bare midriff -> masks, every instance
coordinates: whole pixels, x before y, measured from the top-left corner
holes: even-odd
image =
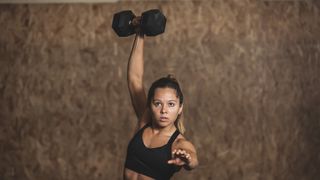
[[[142,174],[140,174],[132,170],[125,168],[124,173],[124,180],[153,180],[153,178],[146,176]]]

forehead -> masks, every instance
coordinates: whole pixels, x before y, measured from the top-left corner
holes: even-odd
[[[169,88],[165,87],[167,88],[156,88],[155,91],[154,95],[154,99],[158,99],[162,100],[160,99],[172,100],[176,100],[178,99],[177,94],[175,89]]]

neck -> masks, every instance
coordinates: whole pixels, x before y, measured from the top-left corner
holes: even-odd
[[[164,134],[169,133],[171,134],[174,130],[175,132],[176,128],[174,124],[164,127],[161,127],[156,124],[157,123],[152,122],[151,127],[153,133],[156,134]]]

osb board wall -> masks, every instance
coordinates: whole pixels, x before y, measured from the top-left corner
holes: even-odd
[[[126,9],[131,9],[138,14],[150,8],[160,8],[168,18],[166,32],[158,37],[146,38],[145,49],[146,89],[153,80],[170,73],[174,73],[181,83],[186,98],[184,111],[187,129],[186,137],[192,141],[198,150],[200,166],[192,172],[182,171],[175,175],[174,179],[254,180],[315,180],[320,177],[320,123],[320,85],[319,78],[320,72],[319,51],[320,30],[319,3],[315,1],[183,1],[123,2],[111,4],[84,5],[76,4],[40,5],[0,5],[0,12],[0,130],[0,179],[43,180],[76,180],[122,179],[123,166],[127,144],[132,135],[136,120],[130,103],[126,82],[126,64],[134,37],[118,38],[111,28],[112,17],[115,12]]]

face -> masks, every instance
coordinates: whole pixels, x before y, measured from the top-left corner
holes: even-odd
[[[180,106],[179,98],[177,97],[176,90],[171,88],[157,88],[154,95],[153,99],[151,102],[151,110],[153,115],[153,119],[155,123],[161,127],[166,127],[170,125],[173,125],[179,114],[181,114],[183,106],[182,105]]]

